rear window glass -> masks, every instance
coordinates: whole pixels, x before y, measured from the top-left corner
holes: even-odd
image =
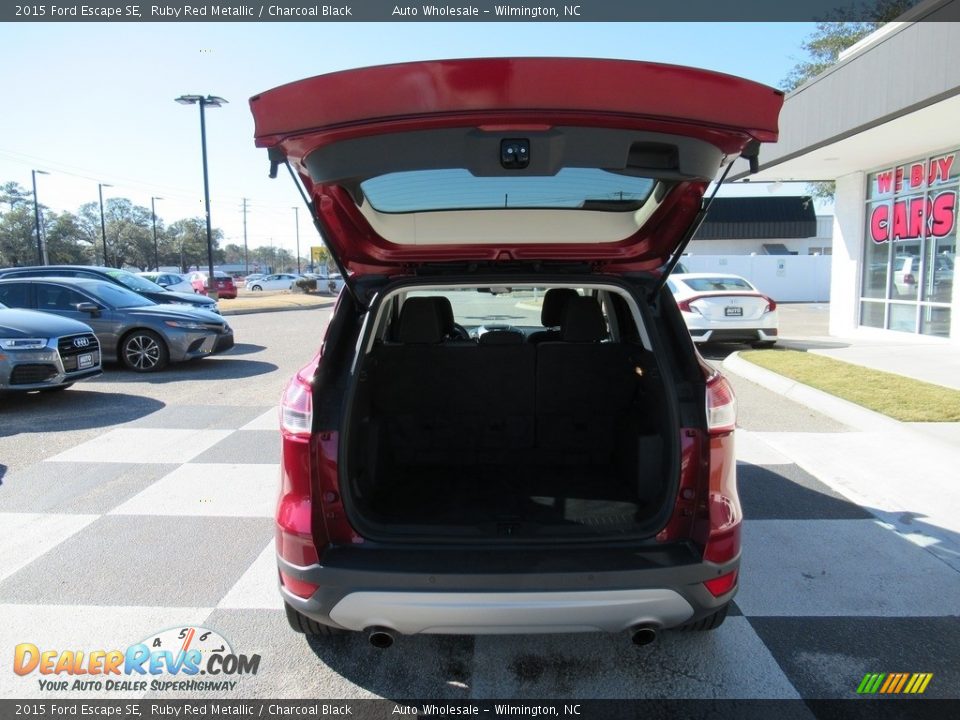
[[[697,292],[715,291],[744,290],[755,290],[746,280],[740,278],[722,277],[705,277],[703,278],[688,278],[684,279],[684,283]]]
[[[366,180],[359,185],[371,206],[380,212],[397,213],[436,210],[482,209],[586,209],[616,211],[631,211],[643,206],[654,188],[654,179],[637,177],[591,168],[563,168],[555,176],[512,176],[478,177],[463,169],[426,170],[392,173]]]

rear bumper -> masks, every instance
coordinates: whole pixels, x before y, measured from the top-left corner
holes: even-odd
[[[281,574],[319,586],[310,598],[299,597],[281,584],[283,599],[298,612],[322,624],[357,631],[380,626],[401,634],[496,634],[578,632],[596,631],[619,632],[641,624],[667,629],[703,618],[730,601],[737,589],[715,598],[702,582],[738,569],[739,557],[721,566],[699,560],[671,566],[657,565],[672,554],[665,551],[649,562],[638,561],[638,553],[632,553],[635,569],[515,572],[432,572],[426,567],[404,572],[391,564],[379,572],[364,561],[353,567],[336,567],[329,564],[297,567],[277,557]],[[365,551],[326,554],[324,560],[338,562]],[[677,550],[671,557],[692,559],[692,553]],[[458,567],[474,567],[465,557]],[[441,560],[435,570],[441,570],[445,562]]]
[[[720,342],[775,342],[778,337],[778,330],[774,328],[726,328],[724,329],[690,329],[691,338],[697,343]]]

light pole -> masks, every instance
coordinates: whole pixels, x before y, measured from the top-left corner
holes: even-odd
[[[104,266],[108,266],[108,259],[107,242],[105,230],[105,220],[103,195],[102,191],[104,187],[112,187],[112,185],[105,183],[98,183],[99,198],[100,210],[101,228],[104,257]]]
[[[35,224],[38,258],[39,265],[48,265],[45,249],[41,239],[39,206],[37,197],[36,174],[48,175],[48,172],[40,170],[31,170],[32,178],[32,184],[35,215]]]
[[[155,255],[155,271],[159,272],[158,246],[155,207],[155,200],[162,200],[165,198],[159,197],[153,197],[152,195],[151,200],[152,219],[153,227],[153,235]]]
[[[176,98],[176,102],[185,105],[199,104],[200,113],[201,138],[206,224],[206,229],[209,273],[208,278],[208,297],[215,300],[217,299],[212,248],[212,233],[210,211],[209,190],[205,125],[205,110],[206,106],[219,107],[228,102],[224,99],[216,96],[209,95],[205,97],[200,95],[184,95]]]
[[[295,213],[296,235],[296,244],[297,266],[297,274],[299,275],[301,272],[300,249],[299,240],[299,224],[298,207],[294,206]]]

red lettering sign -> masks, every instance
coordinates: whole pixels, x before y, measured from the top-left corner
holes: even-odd
[[[889,170],[884,172],[878,173],[877,177],[878,191],[880,193],[885,193],[890,192],[892,185],[893,173]]]
[[[910,184],[912,188],[918,188],[924,183],[924,165],[921,163],[916,163],[911,166],[910,173]],[[931,163],[931,168],[935,167],[935,163]]]
[[[951,234],[954,230],[955,218],[956,193],[952,191],[945,191],[934,198],[931,204],[932,206],[928,214],[930,219],[929,235],[935,237],[944,237]]]
[[[889,204],[879,205],[872,210],[870,218],[870,233],[872,241],[879,244],[893,240],[897,241],[930,237],[946,237],[954,231],[956,218],[956,192],[951,190],[940,193],[931,200],[925,200],[919,197],[898,200],[893,203],[891,221]]]

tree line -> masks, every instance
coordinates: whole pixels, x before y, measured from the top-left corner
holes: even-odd
[[[156,263],[155,254],[153,216],[150,208],[137,205],[127,198],[111,197],[104,202],[103,212],[106,243],[105,259],[99,202],[86,203],[75,212],[58,212],[39,204],[40,234],[48,264],[89,264],[116,267],[133,267],[143,270],[159,267],[178,267],[183,273],[194,267],[205,268],[208,262],[205,219],[201,217],[183,218],[167,224],[157,215],[156,222]],[[35,213],[32,192],[13,181],[0,185],[0,267],[9,267],[42,264],[37,242]],[[267,246],[248,249],[247,257],[250,267],[269,268],[276,272],[297,269],[296,256],[282,248]],[[213,227],[212,234],[214,264],[244,264],[244,246],[231,243],[223,244],[223,230]],[[301,265],[305,270],[307,264],[301,259]]]

